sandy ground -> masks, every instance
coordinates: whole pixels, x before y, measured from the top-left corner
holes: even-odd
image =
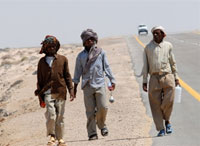
[[[65,114],[65,134],[64,139],[68,146],[149,146],[153,143],[149,133],[151,127],[152,121],[146,114],[146,111],[141,99],[139,91],[139,86],[135,79],[133,71],[131,67],[132,66],[131,61],[126,43],[123,37],[114,37],[110,38],[106,38],[99,41],[99,45],[105,50],[113,73],[117,81],[116,89],[113,93],[115,100],[114,104],[108,103],[109,109],[107,119],[107,124],[109,131],[109,136],[105,137],[102,137],[98,129],[99,140],[92,141],[88,141],[86,126],[86,121],[85,110],[83,102],[83,95],[79,85],[77,98],[75,101],[71,102],[67,99]],[[36,87],[36,70],[38,61],[43,55],[38,54],[40,48],[22,48],[18,49],[8,49],[0,52],[0,146],[45,146],[48,140],[46,136],[45,117],[44,118],[45,109],[40,108],[39,106],[37,97],[33,94]],[[69,61],[71,75],[73,76],[75,60],[77,55],[82,49],[82,47],[78,45],[64,45],[59,51],[59,53],[65,55]],[[109,100],[109,91],[107,91],[107,96]]]

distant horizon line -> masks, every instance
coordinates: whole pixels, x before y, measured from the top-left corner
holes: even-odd
[[[190,30],[180,31],[167,32],[167,34],[170,34],[168,35],[173,34],[188,33],[194,33],[196,32],[194,31],[198,31],[196,33],[198,34],[200,34],[200,29],[197,28],[197,29]],[[16,49],[31,48],[38,48],[42,47],[38,45],[39,46],[29,45],[31,46],[26,46],[12,47],[6,46],[8,47],[0,47],[0,50],[9,49]],[[80,42],[73,42],[65,43],[61,44],[61,48],[63,45],[78,45],[82,44],[81,39]],[[136,32],[135,34],[131,34],[117,35],[113,35],[102,37],[99,39],[111,38],[109,37],[123,36],[132,35],[136,35]],[[152,34],[150,33],[147,35]],[[150,32],[150,30],[148,31]]]

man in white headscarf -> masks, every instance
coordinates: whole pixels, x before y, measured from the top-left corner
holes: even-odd
[[[174,100],[175,86],[180,85],[179,82],[177,72],[177,68],[175,58],[173,52],[173,48],[172,44],[168,42],[163,40],[166,35],[166,34],[163,27],[161,26],[156,26],[152,28],[153,40],[148,44],[147,45],[144,50],[144,56],[143,79],[143,89],[146,93],[147,92],[147,88],[148,74],[150,74],[149,86],[148,91],[149,100],[153,118],[156,128],[159,132],[157,136],[164,136],[166,131],[167,135],[168,134],[172,133],[172,129],[170,121],[170,118],[173,106]],[[165,123],[165,128],[164,125],[164,121]]]
[[[88,30],[83,31],[81,35],[81,38],[83,42],[84,50],[79,53],[77,57],[73,81],[74,83],[74,93],[76,98],[77,86],[80,81],[80,77],[82,77],[82,83],[81,87],[83,91],[84,95],[84,102],[86,110],[87,122],[87,129],[89,140],[94,140],[98,139],[96,128],[96,124],[101,131],[101,135],[103,136],[107,136],[108,135],[108,131],[107,127],[105,123],[106,120],[107,110],[108,109],[106,101],[105,84],[104,73],[105,73],[109,80],[112,86],[113,87],[108,90],[114,90],[115,88],[115,80],[113,76],[107,60],[106,54],[105,53],[101,48],[97,47],[97,43],[98,39],[97,33],[95,32],[91,29],[86,29]]]

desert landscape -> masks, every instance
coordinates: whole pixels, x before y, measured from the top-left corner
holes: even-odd
[[[65,114],[65,134],[64,139],[68,146],[146,146],[150,146],[152,143],[152,139],[149,134],[153,120],[146,115],[146,110],[141,99],[139,89],[139,85],[136,81],[133,70],[128,48],[125,39],[120,36],[119,37],[115,37],[100,39],[98,45],[104,49],[107,55],[110,66],[117,82],[116,89],[113,93],[115,99],[115,103],[108,103],[109,109],[107,119],[107,124],[109,131],[109,136],[105,137],[101,136],[100,131],[98,131],[99,139],[94,141],[88,141],[86,126],[86,118],[82,91],[79,84],[77,98],[72,102],[69,101],[69,95],[66,103]],[[46,136],[45,117],[44,118],[45,109],[40,108],[37,97],[33,95],[36,88],[36,82],[37,64],[39,60],[44,54],[39,54],[40,47],[34,48],[18,48],[4,49],[0,50],[0,146],[45,146],[48,140]],[[66,56],[69,61],[70,71],[73,78],[73,74],[75,65],[75,60],[78,53],[83,49],[81,44],[71,44],[69,45],[62,45],[58,53]],[[109,91],[107,90],[108,102],[109,100]]]

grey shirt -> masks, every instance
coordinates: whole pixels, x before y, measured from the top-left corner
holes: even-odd
[[[109,79],[111,83],[115,83],[115,80],[112,74],[111,70],[109,66],[105,52],[102,50],[101,54],[97,57],[96,61],[92,63],[89,70],[84,75],[83,70],[83,69],[85,66],[89,53],[84,49],[83,51],[79,53],[76,59],[76,63],[74,75],[73,82],[77,84],[80,82],[80,78],[82,75],[82,83],[81,88],[83,89],[86,84],[89,83],[91,87],[95,88],[99,88],[100,87],[105,86],[105,83],[104,72],[108,78]]]

